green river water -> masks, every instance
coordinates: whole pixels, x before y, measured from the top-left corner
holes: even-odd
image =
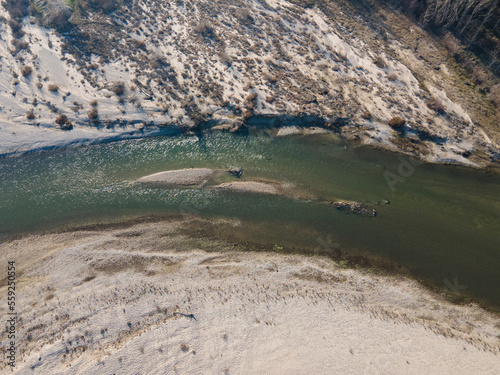
[[[262,229],[241,234],[249,240],[308,248],[338,246],[344,251],[384,257],[402,265],[416,277],[430,282],[441,288],[455,288],[455,279],[460,292],[493,306],[500,307],[500,174],[457,167],[424,164],[408,168],[407,159],[397,154],[366,148],[356,148],[327,136],[275,138],[262,134],[244,136],[214,133],[196,137],[175,136],[122,141],[10,158],[0,159],[0,236],[53,229],[84,224],[105,222],[148,214],[165,214],[185,212],[207,217],[233,218],[256,225]],[[244,169],[244,178],[270,178],[291,184],[316,196],[319,200],[338,199],[361,201],[377,210],[377,217],[363,217],[338,211],[333,206],[316,201],[296,200],[289,198],[200,189],[166,189],[135,184],[134,180],[142,176],[168,169],[195,167],[223,168],[236,165]],[[393,188],[387,182],[387,175],[399,178]]]

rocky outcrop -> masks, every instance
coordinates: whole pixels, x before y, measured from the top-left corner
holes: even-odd
[[[375,217],[377,214],[376,210],[367,208],[365,205],[359,202],[351,201],[337,201],[335,202],[331,202],[338,210],[352,213],[364,216],[370,216]]]
[[[243,173],[243,169],[238,167],[230,167],[232,168],[228,168],[227,172],[232,175],[238,178],[240,178],[241,177]]]

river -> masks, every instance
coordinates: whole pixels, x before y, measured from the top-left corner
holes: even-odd
[[[197,137],[172,136],[123,141],[0,159],[0,235],[5,237],[10,235],[72,227],[84,224],[109,222],[143,215],[186,213],[209,217],[237,219],[254,230],[242,229],[238,235],[241,240],[274,244],[279,248],[289,246],[309,248],[337,249],[354,254],[383,257],[404,266],[417,278],[430,282],[436,287],[461,293],[492,306],[500,307],[500,174],[496,171],[479,171],[460,167],[420,164],[400,155],[375,149],[354,147],[330,135],[284,138],[277,138],[260,133],[244,136],[225,133],[212,133]],[[244,168],[244,178],[270,178],[288,183],[317,197],[315,201],[202,189],[165,189],[133,183],[137,178],[163,170],[194,167],[226,168],[231,165]],[[363,217],[338,211],[332,206],[318,201],[331,199],[356,200],[376,209],[378,217]]]

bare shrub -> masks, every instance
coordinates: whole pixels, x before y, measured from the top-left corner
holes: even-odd
[[[444,36],[443,40],[443,44],[448,51],[454,56],[456,57],[460,55],[462,53],[463,49],[463,48],[457,38],[456,38],[449,32]]]
[[[486,83],[487,83],[488,79],[488,77],[487,73],[483,69],[476,65],[473,69],[472,76],[473,80],[476,85],[481,86]]]
[[[60,127],[61,130],[69,130],[73,129],[73,125],[66,115],[62,114],[60,114],[55,121]]]
[[[58,92],[59,88],[59,86],[57,84],[51,83],[47,87],[50,92]]]
[[[146,50],[146,43],[144,41],[140,40],[133,39],[132,42],[132,43],[136,49],[139,49]]]
[[[31,120],[35,119],[35,115],[33,109],[30,109],[26,114],[26,118],[29,120]]]
[[[276,75],[265,73],[264,76],[264,78],[270,82],[272,84],[273,84],[277,83],[278,79]]]
[[[406,121],[402,118],[398,116],[394,116],[388,123],[388,125],[392,128],[396,130],[400,129],[405,125]]]
[[[93,120],[97,120],[98,118],[98,112],[97,108],[94,107],[89,111],[87,115],[89,119]]]
[[[250,93],[246,98],[245,100],[249,102],[249,101],[253,101],[257,98],[257,94],[255,93]]]
[[[396,81],[398,78],[396,74],[392,73],[393,74],[389,74],[387,77],[388,80],[391,81]]]
[[[445,108],[443,104],[436,98],[432,97],[427,103],[428,108],[435,111],[435,112],[443,114],[444,112],[445,114]]]
[[[58,125],[61,125],[67,122],[68,120],[67,116],[63,114],[60,114],[55,121]]]
[[[382,69],[387,68],[387,64],[385,60],[382,57],[378,56],[372,62],[378,67]]]
[[[335,51],[333,58],[335,62],[345,62],[348,60],[347,55],[345,52],[341,51]]]
[[[54,27],[60,30],[68,29],[71,25],[69,20],[73,12],[69,5],[63,1],[59,1],[57,2],[48,2],[43,14],[43,25],[50,27]]]
[[[372,117],[371,113],[367,110],[365,111],[364,111],[362,115],[360,116],[364,119],[368,120],[372,118]]]
[[[115,82],[112,87],[112,91],[118,96],[122,96],[125,92],[125,86],[123,82]]]
[[[245,25],[249,27],[253,24],[254,20],[249,9],[248,8],[244,8],[242,9],[238,9],[236,13],[236,17],[240,23]]]
[[[193,31],[196,33],[208,38],[212,38],[215,37],[215,31],[214,29],[207,20],[201,20],[198,24],[193,27]]]
[[[219,56],[220,62],[225,65],[229,67],[232,65],[232,59],[226,51],[225,51],[219,54]]]
[[[245,105],[248,110],[251,110],[255,108],[255,106],[257,98],[257,94],[255,93],[250,93],[245,99]]]
[[[96,11],[102,11],[105,13],[109,13],[115,10],[118,6],[118,2],[115,0],[89,0],[87,3]]]
[[[31,66],[24,66],[21,70],[21,74],[25,77],[29,76],[32,73],[33,69]]]
[[[15,18],[21,19],[26,16],[28,15],[29,5],[29,1],[23,0],[10,0],[2,3],[3,6],[9,13],[12,19],[17,19]]]
[[[98,105],[98,104],[97,100],[94,100],[90,102],[91,107],[97,107]]]
[[[488,97],[493,103],[496,107],[496,108],[500,110],[500,84],[495,84],[497,85],[492,86]]]
[[[273,104],[271,103],[275,102],[276,98],[273,96],[269,96],[267,97],[266,97],[265,101],[268,103]]]

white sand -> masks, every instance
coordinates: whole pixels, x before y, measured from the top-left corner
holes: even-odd
[[[17,374],[386,374],[498,374],[500,359],[498,318],[474,306],[454,306],[429,293],[410,280],[372,275],[359,271],[342,269],[330,260],[312,257],[228,251],[220,244],[218,252],[207,253],[196,246],[192,240],[179,235],[177,229],[182,223],[149,223],[126,228],[35,236],[0,244],[0,260],[3,264],[14,258],[19,269],[17,299],[20,314]],[[0,373],[11,373],[2,357]],[[196,320],[180,315],[174,312],[193,314]],[[0,291],[5,299],[6,290],[4,286]],[[0,308],[5,315],[5,303]]]
[[[141,183],[150,183],[166,185],[179,185],[186,186],[201,185],[205,184],[208,180],[216,171],[208,168],[193,168],[189,169],[185,169],[165,171],[146,176],[136,180]]]
[[[215,188],[240,192],[255,193],[276,195],[280,194],[284,194],[279,184],[274,183],[270,183],[255,181],[235,181],[231,182],[227,182],[219,185]]]

